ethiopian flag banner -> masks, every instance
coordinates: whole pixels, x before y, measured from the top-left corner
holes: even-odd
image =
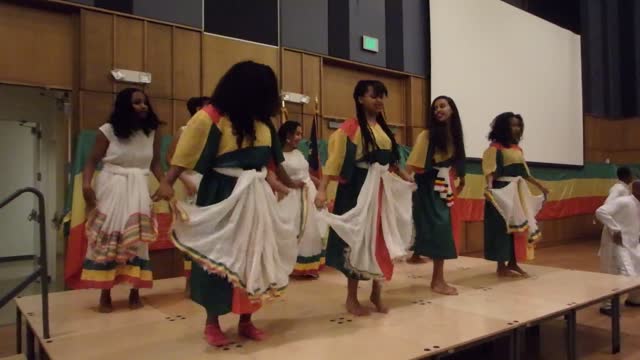
[[[538,220],[549,220],[593,213],[604,201],[610,187],[616,182],[616,166],[609,164],[586,164],[582,169],[562,169],[543,167],[531,167],[532,174],[544,183],[551,191],[550,196],[538,216]],[[96,131],[82,131],[79,135],[71,169],[70,184],[67,192],[66,207],[67,248],[65,266],[65,279],[67,286],[74,288],[78,284],[87,245],[84,226],[85,220],[85,206],[82,194],[82,168],[94,144]],[[469,162],[467,166],[466,187],[458,197],[452,209],[452,223],[456,244],[459,240],[459,226],[461,222],[471,222],[482,221],[484,216],[484,179],[479,162]],[[159,238],[150,247],[150,251],[174,247],[169,235],[171,220],[168,204],[164,202],[154,204],[159,224]],[[320,139],[317,143],[319,157],[322,164],[327,160],[327,142]],[[162,140],[162,163],[165,164],[166,153],[171,140],[171,136],[165,136]],[[403,167],[410,152],[410,147],[400,146],[400,162]],[[176,184],[176,198],[184,198],[185,193],[179,180]],[[302,141],[299,149],[308,157],[310,145],[309,141]],[[334,182],[328,189],[328,199],[334,199],[336,186]],[[150,177],[150,192],[154,191],[157,186],[156,178]],[[640,173],[640,166],[631,166],[636,174]]]
[[[85,204],[82,192],[82,171],[86,160],[89,156],[95,142],[96,131],[81,131],[77,139],[74,156],[70,172],[70,181],[66,195],[65,208],[66,215],[65,220],[65,230],[67,240],[64,277],[66,285],[71,288],[75,288],[79,286],[81,271],[87,248],[87,239],[85,233]],[[173,248],[174,246],[169,235],[171,220],[168,203],[163,201],[153,204],[158,223],[158,239],[150,245],[150,251]],[[172,139],[171,136],[164,136],[162,140],[162,164],[166,169],[166,154]],[[185,193],[180,182],[176,182],[176,198],[184,198]],[[157,187],[157,181],[154,176],[150,176],[149,187],[151,194]]]
[[[544,207],[538,216],[539,220],[557,219],[586,214],[592,214],[602,204],[608,193],[609,188],[617,181],[616,176],[617,166],[612,164],[589,163],[580,169],[557,168],[547,167],[530,167],[533,176],[540,180],[552,191]],[[468,161],[467,166],[466,185],[462,193],[458,194],[453,211],[457,216],[459,220],[469,222],[482,221],[484,216],[484,194],[485,182],[480,163],[476,161]],[[324,163],[327,157],[327,142],[323,140],[318,143],[320,159]],[[410,151],[410,147],[400,146],[400,162],[403,167]],[[303,141],[300,146],[300,150],[306,155],[308,151],[308,141]],[[640,166],[630,166],[635,174],[640,174]]]

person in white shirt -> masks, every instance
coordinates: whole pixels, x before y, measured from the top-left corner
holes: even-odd
[[[640,276],[640,181],[634,181],[631,185],[631,195],[625,195],[607,200],[596,212],[596,217],[605,227],[603,231],[603,243],[611,244],[610,255],[610,262],[607,269],[613,274],[628,276]],[[625,303],[626,306],[640,306],[640,292],[631,292]],[[610,315],[610,309],[601,308],[601,314]],[[609,254],[603,254],[601,248],[601,256],[609,256]]]

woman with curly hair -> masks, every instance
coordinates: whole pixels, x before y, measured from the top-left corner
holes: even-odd
[[[279,106],[279,95],[276,76],[269,66],[246,60],[231,67],[216,86],[209,104],[191,118],[178,143],[171,161],[172,165],[153,198],[170,200],[173,195],[173,184],[185,170],[195,170],[203,175],[195,204],[177,203],[173,235],[176,246],[194,260],[191,276],[191,298],[206,309],[205,339],[212,346],[228,345],[230,341],[220,327],[219,317],[230,312],[240,314],[238,329],[239,335],[257,341],[265,339],[266,334],[253,325],[251,314],[259,309],[262,298],[279,295],[286,286],[297,255],[296,234],[293,224],[278,213],[275,195],[267,182],[267,167],[271,168],[281,182],[292,188],[301,188],[301,182],[292,182],[281,165],[284,160],[279,140],[271,120]]]
[[[528,254],[532,257],[533,243],[541,236],[535,218],[549,192],[545,186],[532,177],[524,157],[523,151],[519,146],[524,130],[524,122],[522,116],[508,111],[499,115],[493,120],[488,138],[492,143],[483,155],[482,168],[487,184],[486,192],[484,227],[484,251],[486,260],[497,261],[497,276],[527,276],[526,272],[518,265],[518,261],[526,260]],[[534,197],[530,193],[526,182],[531,183],[545,195]]]
[[[133,287],[130,292],[129,305],[133,309],[141,306],[138,289],[152,287],[152,276],[149,258],[148,244],[156,239],[157,228],[148,187],[148,176],[152,173],[160,181],[163,177],[160,162],[160,137],[157,131],[160,123],[146,95],[139,89],[129,88],[121,91],[117,96],[109,122],[100,127],[93,150],[85,165],[83,173],[83,194],[88,212],[86,227],[88,246],[81,277],[83,287],[102,289],[99,312],[109,312],[113,311],[110,289],[120,282],[129,282]],[[93,176],[99,163],[103,165],[92,186]]]

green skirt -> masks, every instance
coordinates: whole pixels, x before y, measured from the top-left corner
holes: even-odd
[[[413,195],[413,216],[415,227],[415,241],[413,249],[415,254],[438,260],[453,259],[457,258],[457,253],[452,229],[450,209],[446,203],[434,189],[435,171],[423,174],[417,175],[416,180],[418,187],[416,191]]]
[[[484,258],[491,261],[504,262],[514,260],[514,242],[513,235],[507,233],[505,220],[491,202],[485,200],[484,229]]]
[[[355,168],[350,180],[348,183],[342,183],[338,185],[334,204],[334,209],[333,213],[337,215],[342,215],[352,209],[356,206],[358,197],[367,175],[368,169]],[[347,277],[351,279],[362,280],[368,280],[368,279],[346,268],[347,257],[345,253],[349,247],[338,235],[333,229],[330,229],[326,251],[326,265],[334,268],[340,271]]]
[[[216,275],[210,274],[203,269],[200,265],[194,262],[192,265],[191,275],[189,280],[191,289],[191,299],[205,308],[208,314],[212,316],[219,316],[231,312],[233,296],[233,286],[226,279]],[[196,204],[199,206],[206,206],[215,204],[229,197],[237,182],[237,178],[212,172],[204,175],[199,188]]]

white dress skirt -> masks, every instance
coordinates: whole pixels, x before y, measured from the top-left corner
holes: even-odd
[[[416,184],[407,182],[391,173],[388,165],[357,163],[358,167],[368,168],[368,172],[354,208],[342,215],[331,214],[326,209],[320,212],[320,218],[329,225],[348,246],[346,268],[365,279],[390,279],[390,264],[379,264],[376,255],[378,243],[378,239],[382,238],[391,260],[406,256],[413,242],[412,196],[416,188]]]
[[[303,181],[306,185],[301,189],[292,189],[286,197],[279,201],[278,206],[279,212],[287,218],[293,219],[295,228],[297,232],[297,258],[292,274],[298,276],[306,276],[317,277],[325,262],[323,237],[328,231],[328,225],[317,215],[318,211],[314,203],[317,190],[309,175],[309,165],[303,154],[298,149],[284,153],[285,160],[282,164],[286,172],[292,180]]]
[[[279,295],[286,287],[297,256],[297,232],[294,226],[294,221],[283,216],[279,211],[276,198],[266,180],[267,170],[244,170],[237,168],[215,168],[216,172],[238,179],[230,196],[224,200],[213,205],[199,207],[182,202],[176,204],[174,223],[174,242],[179,249],[186,253],[196,261],[208,272],[227,279],[234,287],[243,289],[253,301]]]
[[[150,265],[148,244],[156,240],[157,232],[157,223],[153,211],[153,204],[149,193],[148,182],[150,174],[149,168],[153,157],[153,149],[154,133],[146,134],[140,130],[127,139],[116,138],[111,124],[105,124],[99,129],[109,141],[108,149],[102,162],[104,167],[97,175],[94,182],[96,197],[96,207],[89,215],[85,225],[88,245],[81,278],[82,287],[108,289],[121,282],[128,282],[135,288],[147,288],[152,286],[152,274]]]

